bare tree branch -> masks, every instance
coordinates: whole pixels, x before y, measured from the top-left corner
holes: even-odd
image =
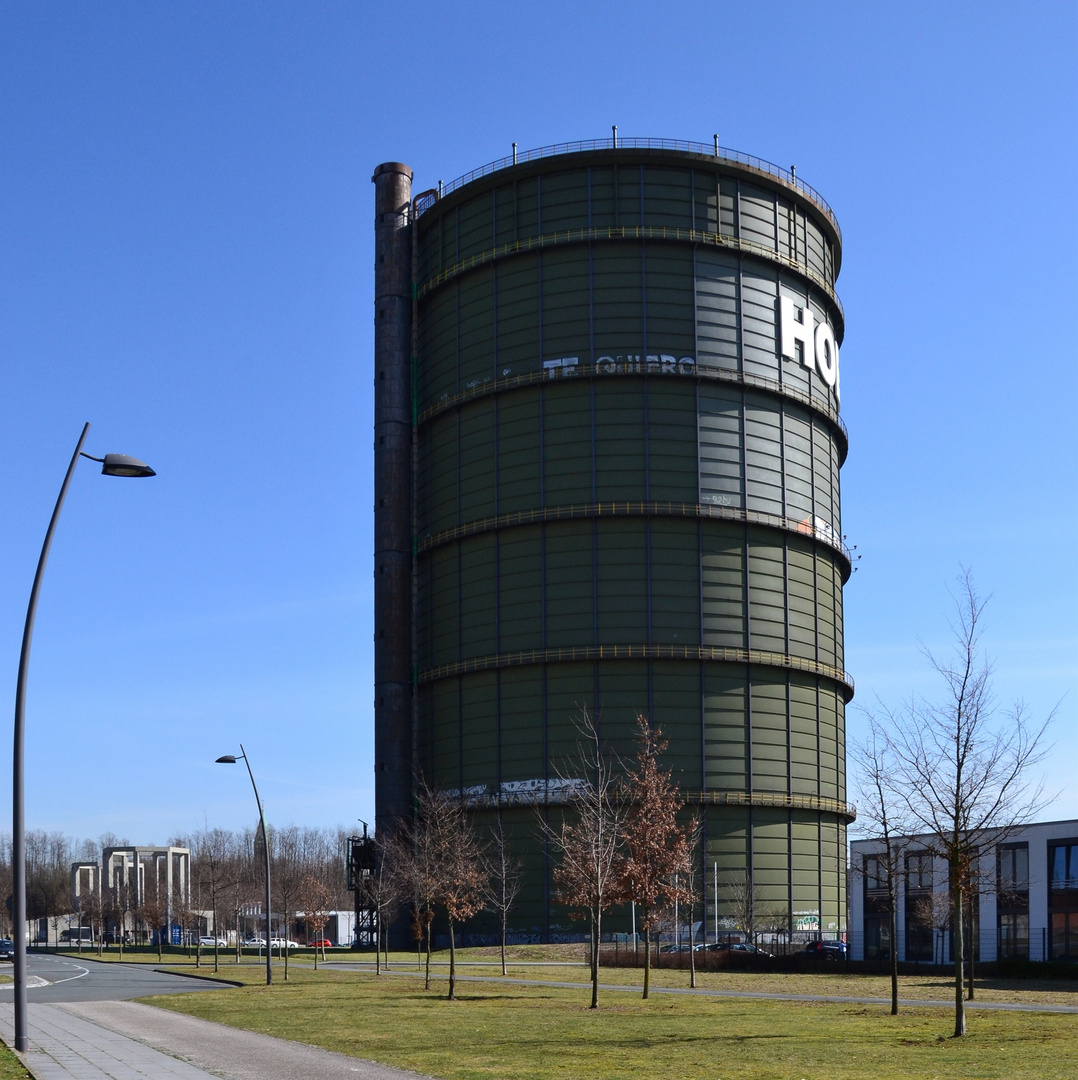
[[[966,1021],[963,998],[964,904],[972,885],[971,874],[981,854],[1046,805],[1043,786],[1032,783],[1031,771],[1047,753],[1046,733],[1055,713],[1038,723],[1031,720],[1021,702],[1002,716],[997,712],[991,688],[991,668],[980,646],[986,602],[978,595],[970,572],[964,569],[955,601],[954,646],[951,657],[927,656],[944,684],[944,694],[937,703],[916,699],[889,720],[889,751],[895,762],[893,790],[912,829],[928,833],[928,847],[948,865],[952,904],[952,927],[955,961],[955,1037],[966,1034]]]
[[[591,935],[591,1008],[598,1008],[598,962],[602,912],[621,899],[623,832],[626,811],[620,799],[612,760],[603,751],[597,725],[585,707],[576,722],[580,737],[576,754],[559,774],[569,794],[568,810],[557,827],[540,818],[541,826],[559,861],[554,877],[559,901],[582,912],[589,919]]]
[[[667,746],[660,729],[652,727],[646,715],[637,716],[637,751],[634,765],[625,778],[625,792],[629,807],[624,832],[626,855],[621,865],[620,894],[638,905],[645,941],[643,999],[649,996],[651,961],[651,936],[659,909],[679,903],[689,903],[693,894],[689,884],[692,872],[691,854],[695,820],[686,827],[678,824],[677,816],[685,804],[672,780],[670,772],[660,767],[660,757]]]

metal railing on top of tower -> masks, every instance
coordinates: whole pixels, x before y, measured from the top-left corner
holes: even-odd
[[[713,143],[709,144],[686,140],[646,137],[607,138],[558,143],[512,154],[483,165],[445,184],[439,183],[438,196],[432,195],[416,208],[419,215],[429,209],[440,197],[444,197],[471,181],[512,166],[548,157],[594,150],[615,149],[639,149],[672,150],[707,156],[750,167],[780,179],[806,196],[824,212],[841,240],[841,229],[832,208],[817,190],[803,181],[792,171],[761,158]]]

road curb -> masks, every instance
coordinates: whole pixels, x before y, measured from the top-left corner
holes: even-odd
[[[244,982],[212,975],[206,975],[198,973],[177,971],[161,968],[152,969],[157,973],[193,979],[203,981],[209,981],[218,983],[222,983],[236,987],[242,987],[246,985]]]
[[[9,1046],[8,1048],[26,1070],[32,1080],[46,1080],[46,1077],[35,1069],[27,1059],[27,1052],[20,1052]]]

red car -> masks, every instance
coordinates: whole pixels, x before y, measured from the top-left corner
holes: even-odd
[[[329,948],[334,947],[334,943],[328,939],[320,939],[308,943],[308,947],[313,948]]]

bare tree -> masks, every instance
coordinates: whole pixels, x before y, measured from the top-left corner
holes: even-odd
[[[456,984],[455,953],[456,949],[455,926],[469,919],[482,908],[487,881],[484,873],[485,853],[482,843],[467,818],[459,797],[449,796],[439,799],[439,812],[442,819],[440,832],[444,855],[444,869],[440,899],[448,920],[450,949],[449,1000],[454,999]]]
[[[898,772],[894,752],[877,718],[869,714],[869,732],[864,741],[853,745],[852,754],[859,771],[858,782],[858,812],[862,827],[876,836],[882,844],[880,850],[864,857],[864,864],[857,869],[876,890],[885,887],[889,923],[891,998],[891,1015],[898,1015],[897,905],[899,882],[903,879],[910,823],[898,816],[903,804],[893,785]]]
[[[147,874],[142,902],[139,911],[140,917],[156,932],[159,961],[163,960],[163,942],[167,930],[166,925],[169,913],[169,901],[166,884],[155,875]]]
[[[309,940],[313,929],[314,936],[321,941],[324,929],[329,919],[329,911],[332,898],[330,890],[316,875],[309,873],[300,881],[299,900],[306,925]],[[317,970],[319,947],[315,947],[314,966]],[[325,959],[324,943],[321,947],[323,959]]]
[[[906,812],[918,828],[927,834],[933,852],[947,863],[952,902],[955,997],[955,1038],[967,1033],[963,989],[964,922],[963,912],[970,885],[970,872],[982,853],[1045,804],[1042,787],[1031,787],[1029,771],[1046,754],[1045,733],[1053,715],[1040,723],[1031,721],[1020,702],[1001,718],[996,711],[991,690],[991,667],[982,654],[980,640],[985,606],[967,570],[962,574],[955,603],[954,654],[948,659],[928,658],[945,685],[944,695],[938,704],[915,699],[893,718],[891,742],[897,760],[896,787]]]
[[[423,966],[425,957],[424,980],[424,990],[430,990],[431,949],[432,951],[431,930],[434,918],[434,905],[425,899],[425,890],[415,886],[412,896],[410,922],[413,937],[417,950],[417,964]]]
[[[559,860],[554,876],[560,903],[584,912],[590,923],[592,991],[590,1009],[598,1008],[598,979],[602,913],[621,899],[623,832],[625,813],[610,759],[603,751],[597,725],[585,707],[577,723],[581,737],[576,754],[561,777],[569,794],[567,811],[557,829],[541,819],[542,828]]]
[[[122,959],[124,946],[126,941],[128,917],[134,907],[135,899],[136,884],[127,873],[117,874],[117,879],[111,891],[111,899],[114,917],[118,928],[117,934],[120,958]]]
[[[689,868],[687,882],[684,886],[689,906],[690,943],[690,988],[696,988],[696,961],[692,928],[694,924],[696,905],[699,900],[702,910],[702,914],[706,914],[704,897],[706,870],[701,855],[704,837],[704,824],[702,818],[695,816],[690,823],[690,828],[687,835]],[[696,877],[699,866],[700,878]]]
[[[272,874],[273,887],[277,895],[282,914],[283,925],[280,949],[283,956],[285,982],[289,977],[289,960],[290,922],[299,902],[300,887],[308,869],[305,857],[305,836],[297,826],[291,826],[280,830],[271,830]],[[266,948],[273,948],[270,940]]]
[[[456,950],[455,929],[457,924],[471,917],[482,907],[484,894],[484,848],[468,820],[460,796],[432,789],[420,778],[417,785],[417,812],[413,821],[405,824],[398,853],[399,865],[419,903],[417,910],[423,912],[427,941],[427,988],[429,988],[430,916],[436,906],[441,906],[446,914],[449,929],[450,963],[448,999],[455,999],[456,979],[455,956]]]
[[[388,940],[388,928],[394,912],[398,906],[403,892],[407,892],[406,876],[398,873],[397,861],[402,853],[399,849],[400,845],[391,837],[376,837],[374,841],[374,866],[357,872],[355,885],[360,899],[369,909],[373,909],[375,918],[376,974],[380,975],[382,970],[381,952],[383,940],[385,941],[385,967],[389,967]],[[361,931],[357,925],[357,935]]]
[[[426,826],[426,820],[418,812],[412,820],[401,820],[397,832],[383,841],[383,858],[388,858],[393,880],[399,893],[411,899],[411,928],[418,950],[425,944],[425,961],[424,990],[430,990],[431,944],[431,927],[440,890],[441,858],[432,833]]]
[[[103,893],[103,888],[99,873],[94,873],[87,883],[87,887],[81,894],[79,898],[80,926],[84,917],[89,923],[92,939],[96,939],[98,956],[102,953],[104,942],[104,925],[107,907]]]
[[[0,833],[0,897],[13,896],[12,859],[12,841],[10,833]],[[0,935],[9,938],[13,936],[10,927],[10,918],[7,912],[6,905],[0,905]]]
[[[785,914],[776,910],[763,899],[762,893],[749,872],[731,876],[725,884],[723,889],[726,908],[735,927],[744,934],[749,942],[755,941],[760,933],[774,928],[785,923]]]
[[[677,816],[685,804],[672,781],[670,772],[660,767],[660,756],[667,746],[660,729],[651,725],[646,715],[637,716],[637,748],[635,763],[625,778],[625,791],[629,806],[624,828],[625,857],[620,864],[620,891],[622,896],[636,903],[645,940],[643,999],[649,996],[651,964],[651,934],[659,908],[691,901],[691,840],[696,828],[695,819],[686,827],[678,824]]]
[[[243,939],[241,924],[243,917],[257,906],[260,884],[254,873],[255,860],[246,852],[245,837],[236,838],[228,859],[227,879],[222,895],[222,904],[235,935],[235,963],[241,963]]]
[[[219,918],[223,897],[230,883],[229,870],[229,856],[233,841],[232,835],[224,830],[207,828],[195,837],[195,865],[196,879],[209,893],[212,914],[214,971],[219,971],[220,947]],[[201,958],[201,943],[200,939],[197,956]]]
[[[26,852],[27,920],[45,920],[45,940],[48,945],[49,932],[48,928],[51,924],[53,940],[58,940],[59,920],[71,909],[70,870],[73,853],[72,844],[63,833],[31,830],[26,833]]]
[[[953,912],[952,900],[949,891],[935,891],[915,899],[913,913],[915,919],[920,926],[929,928],[933,936],[933,962],[942,965],[945,961],[945,938],[951,929]],[[938,960],[936,956],[936,942],[939,944]]]
[[[500,955],[502,975],[507,976],[506,957],[506,944],[508,917],[521,889],[523,881],[521,861],[512,855],[505,837],[501,810],[499,806],[496,823],[493,829],[487,862],[487,873],[486,906],[498,914],[499,919],[500,939]]]

